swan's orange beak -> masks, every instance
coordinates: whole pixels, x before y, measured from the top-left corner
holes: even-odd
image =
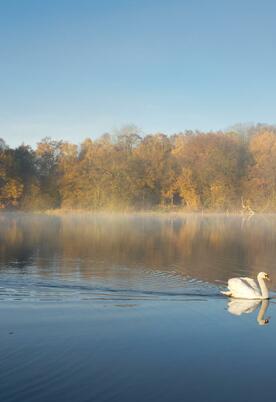
[[[265,278],[270,281],[270,278],[268,274],[267,275],[266,273]]]

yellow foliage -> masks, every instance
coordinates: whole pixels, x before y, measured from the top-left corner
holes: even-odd
[[[193,178],[192,170],[188,168],[183,168],[182,171],[181,175],[177,178],[177,185],[179,192],[180,195],[187,206],[192,209],[198,209],[201,205],[200,198],[197,192],[196,185],[196,184]]]
[[[15,179],[9,179],[3,187],[1,191],[1,199],[5,201],[4,202],[13,206],[16,206],[20,197],[22,196],[24,187],[22,183],[19,181]]]

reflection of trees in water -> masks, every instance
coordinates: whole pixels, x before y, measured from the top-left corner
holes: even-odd
[[[4,213],[0,215],[0,262],[3,268],[8,263],[13,263],[14,268],[23,268],[29,266],[32,260],[36,260],[36,265],[42,266],[44,261],[47,266],[50,254],[51,258],[58,250],[59,239],[58,232],[59,232],[60,220],[54,217],[50,217],[37,215],[17,214],[13,213],[9,214]]]
[[[16,266],[21,267],[31,265],[38,268],[41,274],[59,273],[64,275],[77,272],[82,276],[88,277],[96,275],[100,277],[128,276],[145,270],[149,272],[164,271],[186,275],[208,281],[225,280],[234,275],[255,274],[261,270],[269,271],[273,280],[275,275],[272,269],[276,251],[276,228],[274,224],[276,217],[255,217],[244,223],[240,217],[187,215],[182,217],[163,216],[115,215],[81,215],[57,217],[38,215],[15,214],[7,215],[3,213],[0,217],[0,260],[2,264],[17,260]],[[123,267],[134,268],[124,270]]]

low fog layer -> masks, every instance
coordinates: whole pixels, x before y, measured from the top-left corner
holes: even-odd
[[[164,287],[173,286],[183,288],[185,278],[193,278],[216,284],[227,281],[229,277],[244,275],[254,277],[261,271],[269,272],[272,278],[272,284],[276,282],[276,273],[274,268],[276,253],[276,216],[269,216],[248,218],[225,216],[205,216],[189,214],[180,218],[167,215],[160,217],[152,216],[99,214],[55,216],[9,213],[0,215],[0,266],[2,271],[9,269],[26,275],[35,273],[45,277],[57,276],[79,278],[93,281],[102,280],[106,283],[119,281],[121,287],[129,287],[131,281],[139,283],[142,289],[152,289],[159,285]]]

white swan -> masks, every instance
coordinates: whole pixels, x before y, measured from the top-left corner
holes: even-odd
[[[257,277],[259,285],[252,279],[246,277],[232,278],[228,280],[228,291],[222,291],[221,293],[229,297],[239,298],[246,299],[269,299],[269,292],[264,280],[268,280],[270,279],[268,274],[264,272],[260,272]]]

